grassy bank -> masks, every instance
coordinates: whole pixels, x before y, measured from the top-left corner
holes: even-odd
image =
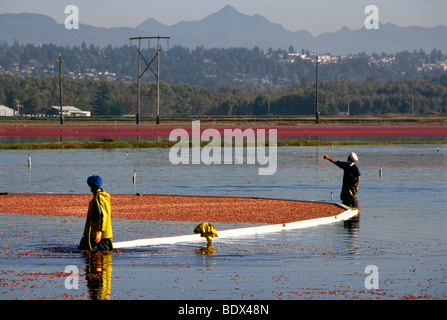
[[[0,150],[25,150],[48,149],[97,149],[134,148],[169,148],[173,146],[178,142],[174,141],[138,141],[134,140],[124,141],[116,141],[113,139],[105,139],[102,141],[78,141],[56,142],[34,143],[22,143],[0,144]],[[297,139],[293,140],[283,140],[277,141],[277,147],[292,146],[332,146],[341,145],[376,145],[399,144],[447,144],[447,141],[443,140],[433,141],[388,141],[381,142],[369,141],[324,141],[316,140]],[[208,144],[208,141],[201,141],[201,145],[202,147]],[[268,140],[267,140],[265,145],[269,145]],[[245,142],[243,146],[247,146]]]
[[[315,124],[315,116],[285,116],[280,116],[276,115],[268,116],[218,116],[194,115],[196,116],[162,117],[160,125],[190,125],[192,120],[200,120],[203,124],[224,125],[286,125],[309,124]],[[322,124],[341,125],[352,125],[369,124],[373,125],[394,124],[410,124],[414,125],[429,124],[447,124],[447,115],[431,115],[417,116],[398,114],[386,114],[384,115],[335,116],[321,116],[320,120]],[[64,117],[64,126],[82,126],[135,125],[135,116],[107,117],[93,116],[91,117]],[[1,124],[5,126],[35,126],[58,125],[60,120],[58,117],[25,117],[15,116],[13,117],[2,117]],[[155,125],[155,117],[140,117],[141,125]]]

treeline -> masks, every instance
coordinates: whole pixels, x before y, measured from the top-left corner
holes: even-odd
[[[238,88],[229,86],[222,86],[216,90],[187,84],[174,85],[161,81],[160,96],[160,116],[206,115],[312,115],[315,111],[315,84],[297,84],[277,89],[266,89],[262,90]],[[351,115],[373,115],[393,113],[420,115],[430,113],[447,114],[447,73],[436,77],[411,80],[393,80],[382,82],[372,77],[366,81],[328,80],[319,82],[319,109],[322,115],[338,115],[340,111],[347,111],[348,107]],[[70,79],[64,75],[63,80],[63,104],[76,106],[84,110],[90,110],[95,115],[114,115],[135,114],[137,107],[137,89],[135,83],[119,83],[112,81],[90,81]],[[48,113],[50,106],[59,105],[59,92],[58,77],[33,77],[21,78],[8,75],[0,76],[0,104],[15,107],[15,99],[22,101],[24,108],[23,113],[27,114]],[[142,116],[155,116],[156,94],[156,84],[153,82],[141,84],[141,104]]]
[[[264,51],[256,47],[252,49],[242,48],[222,48],[206,49],[202,47],[191,49],[179,46],[168,49],[162,48],[160,63],[160,72],[162,80],[172,85],[180,85],[187,84],[217,90],[223,86],[262,90],[279,88],[298,84],[305,85],[315,81],[315,62],[304,57],[312,57],[311,53],[304,50],[300,52],[303,56],[294,56],[295,51],[292,46],[286,50],[282,49]],[[103,77],[105,73],[113,73],[117,82],[136,81],[138,56],[136,46],[127,45],[120,47],[109,46],[102,48],[93,45],[87,46],[62,47],[49,44],[38,46],[15,43],[10,45],[3,41],[0,45],[0,74],[16,74],[22,77],[32,76],[37,77],[52,76],[58,73],[58,53],[62,55],[63,60],[62,69],[64,74],[70,77],[86,80]],[[319,68],[319,80],[364,80],[372,76],[381,81],[408,79],[415,79],[423,75],[438,76],[445,72],[439,63],[445,61],[447,57],[440,51],[435,49],[428,53],[421,50],[411,52],[405,51],[394,54],[376,53],[370,56],[363,53],[347,57],[336,56],[330,63],[322,63]],[[148,43],[143,43],[142,54],[149,62],[156,53],[155,48],[148,48]],[[142,79],[143,82],[154,81],[154,76],[148,69]],[[142,60],[142,71],[146,66]]]

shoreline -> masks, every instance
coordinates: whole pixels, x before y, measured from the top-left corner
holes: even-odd
[[[118,141],[108,138],[101,141],[76,141],[54,142],[34,142],[14,143],[0,144],[0,150],[28,150],[51,149],[122,149],[126,148],[130,149],[139,148],[170,148],[179,142],[177,141],[169,141],[165,140],[159,141],[139,141],[135,140],[123,141]],[[359,140],[355,141],[329,141],[321,140],[299,139],[291,139],[289,140],[279,140],[275,143],[277,147],[310,146],[365,145],[421,144],[447,144],[447,140],[436,140],[408,141],[399,140],[393,141],[363,141]],[[201,141],[199,146],[203,147],[210,143],[209,141]],[[269,146],[269,141],[267,138],[264,145]],[[246,139],[242,142],[246,147]],[[224,142],[222,142],[220,147],[224,147]],[[193,145],[190,141],[190,147]]]
[[[156,126],[175,125],[189,125],[191,121],[198,120],[205,124],[220,125],[301,125],[315,124],[315,116],[311,115],[275,115],[267,116],[241,115],[235,116],[213,115],[186,115],[184,116],[161,116],[161,122]],[[334,125],[360,125],[364,124],[377,125],[389,124],[396,125],[443,125],[447,124],[447,115],[443,114],[429,114],[416,116],[407,114],[384,114],[382,115],[360,115],[340,116],[332,115],[320,116],[320,123]],[[114,116],[68,117],[64,117],[64,126],[134,126],[136,121],[136,115],[126,115],[122,116]],[[58,125],[60,118],[59,116],[49,117],[38,117],[15,116],[11,117],[4,117],[3,125],[10,126],[47,126]],[[140,119],[140,126],[153,126],[156,122],[156,116],[142,116]]]
[[[247,197],[213,196],[167,195],[145,195],[111,194],[112,219],[132,219],[178,221],[194,221],[248,223],[280,224],[319,218],[335,216],[347,210],[336,203]],[[1,193],[0,198],[0,213],[19,214],[86,217],[89,202],[92,198],[92,194],[59,194]]]

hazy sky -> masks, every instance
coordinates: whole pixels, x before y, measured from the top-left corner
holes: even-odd
[[[447,0],[441,0],[125,0],[9,0],[0,0],[0,13],[12,13],[29,12],[45,14],[52,17],[60,23],[64,22],[66,15],[63,11],[67,5],[76,5],[79,10],[79,17],[80,23],[103,27],[129,26],[134,27],[149,18],[153,18],[164,24],[171,25],[181,21],[200,20],[217,11],[228,4],[236,8],[239,12],[250,15],[259,14],[266,17],[269,21],[282,24],[285,28],[292,31],[307,30],[315,36],[324,32],[334,32],[345,26],[355,29],[363,27],[365,18],[369,15],[364,13],[366,6],[371,5],[377,6],[379,10],[379,19],[381,23],[394,23],[400,26],[418,25],[426,27],[440,25],[447,25]]]

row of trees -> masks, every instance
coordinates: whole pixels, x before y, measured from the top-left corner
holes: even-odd
[[[294,56],[295,52],[292,46],[287,50],[280,49],[264,51],[256,47],[252,49],[242,48],[220,48],[206,49],[200,46],[194,49],[178,46],[169,49],[163,48],[161,55],[161,79],[173,85],[187,84],[217,90],[223,86],[229,86],[262,90],[279,88],[299,84],[305,85],[315,81],[315,61]],[[44,44],[40,46],[22,45],[17,42],[11,45],[4,42],[0,44],[0,73],[25,74],[38,77],[51,76],[58,73],[58,52],[63,56],[63,73],[81,76],[85,80],[91,71],[115,73],[118,82],[136,79],[138,54],[135,46],[111,47],[100,48],[93,45],[88,46],[60,47],[50,44]],[[372,75],[381,81],[408,79],[415,79],[425,74],[439,75],[444,71],[440,68],[424,68],[424,66],[438,63],[447,59],[441,51],[433,50],[429,53],[414,50],[413,52],[405,51],[394,54],[374,54],[370,56],[363,53],[348,58],[340,57],[328,64],[321,64],[319,68],[319,80],[364,80]],[[149,60],[156,54],[155,48],[144,48],[141,53]],[[143,82],[154,81],[154,77],[149,71],[142,78]],[[311,55],[308,51],[302,50],[301,54],[307,57]]]
[[[160,116],[201,115],[308,115],[315,113],[315,84],[297,84],[277,89],[268,89],[260,90],[223,86],[216,90],[187,84],[173,85],[161,81],[160,97],[161,101]],[[447,115],[447,73],[437,77],[411,80],[393,80],[382,82],[372,78],[367,81],[328,80],[319,82],[319,108],[322,115],[337,115],[341,111],[346,111],[349,106],[350,115],[398,113],[407,114],[413,113],[417,115],[433,112]],[[112,115],[135,114],[137,105],[137,91],[135,83],[117,83],[113,81],[94,81],[76,80],[63,77],[63,104],[76,106],[84,110],[90,110],[95,115]],[[15,99],[23,101],[25,114],[45,113],[52,105],[59,105],[58,77],[36,77],[20,78],[4,74],[0,79],[0,103],[13,107]],[[143,117],[155,115],[156,93],[156,84],[152,82],[141,85],[141,108]]]

